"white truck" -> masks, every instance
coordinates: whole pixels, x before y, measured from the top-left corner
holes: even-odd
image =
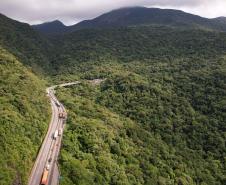
[[[58,106],[56,107],[60,107],[60,103],[57,101],[55,101],[55,104]]]
[[[53,135],[53,139],[55,139],[55,141],[58,135],[58,130],[56,130]]]

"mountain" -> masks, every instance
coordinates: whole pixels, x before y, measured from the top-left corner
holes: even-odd
[[[187,26],[195,25],[199,26],[206,25],[209,21],[208,19],[200,17],[195,15],[189,14],[179,10],[162,9],[154,8],[135,7],[131,8],[124,8],[116,10],[114,10],[108,13],[102,15],[92,20],[84,21],[74,26],[74,29],[91,28],[96,27],[104,27],[127,26],[142,25],[157,24],[165,25],[180,26]]]
[[[91,20],[86,20],[79,23],[75,25],[69,26],[65,26],[61,23],[57,21],[42,24],[37,26],[32,26],[36,29],[42,32],[47,34],[66,33],[71,32],[82,29],[101,28],[110,28],[130,26],[145,25],[164,25],[189,28],[193,27],[194,28],[210,29],[215,30],[226,31],[226,25],[225,21],[221,21],[223,18],[215,19],[209,19],[205,18],[178,10],[168,9],[151,8],[139,7],[132,7],[128,8],[123,8],[111,11]]]
[[[214,19],[220,21],[224,23],[226,22],[226,17],[220,16],[222,17],[218,17]]]
[[[75,184],[122,184],[126,185],[135,184],[145,185],[150,184],[157,185],[161,184],[194,185],[200,184],[213,185],[225,184],[226,164],[225,158],[226,148],[225,144],[226,116],[226,32],[203,28],[204,23],[192,20],[188,26],[181,23],[181,17],[175,18],[171,21],[165,21],[165,14],[159,24],[151,23],[138,25],[137,16],[133,16],[136,26],[129,22],[127,27],[118,26],[110,26],[78,30],[64,34],[55,34],[48,37],[38,33],[31,26],[0,16],[0,96],[0,109],[1,113],[0,122],[0,185],[14,184],[18,185],[25,184],[34,159],[47,127],[50,108],[44,92],[47,85],[78,80],[83,83],[75,86],[56,89],[56,95],[66,107],[68,114],[59,161],[62,185]],[[125,14],[120,14],[119,18],[105,18],[113,25],[122,17],[128,18]],[[93,79],[105,79],[100,85],[89,82]],[[37,76],[33,72],[38,68],[46,71]],[[217,25],[223,18],[212,20]],[[202,29],[197,29],[197,22]]]
[[[45,93],[45,82],[36,76],[11,54],[0,45],[0,95],[1,93],[0,102],[0,115],[1,113],[0,123],[0,185],[7,185],[12,184],[16,185],[27,184],[29,174],[45,133],[46,133],[48,126],[48,122],[50,118],[50,112],[49,103]]]
[[[42,33],[49,34],[58,34],[62,33],[67,32],[67,28],[63,23],[58,20],[54,20],[56,21],[49,22],[42,24],[37,25],[33,25],[33,28],[37,30]]]
[[[212,20],[216,20],[214,21],[221,23],[222,25],[226,25],[226,17],[218,17]]]
[[[39,33],[32,28],[29,24],[19,22],[15,20],[13,20],[1,14],[0,15],[0,45],[6,49],[12,54],[18,58],[22,63],[33,68],[31,69],[37,72],[45,72],[45,69],[49,70],[52,47],[51,43]]]

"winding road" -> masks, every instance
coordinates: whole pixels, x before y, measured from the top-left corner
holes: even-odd
[[[30,175],[28,185],[40,185],[42,180],[44,170],[48,171],[47,181],[46,184],[51,185],[55,185],[59,184],[59,170],[57,165],[57,161],[60,150],[62,136],[67,115],[64,107],[57,99],[55,95],[55,90],[53,90],[57,87],[62,87],[74,85],[81,83],[77,81],[75,82],[67,83],[50,87],[46,89],[47,93],[48,97],[49,95],[52,111],[52,116],[46,136],[39,151],[38,155],[35,162]],[[63,112],[64,116],[60,118],[59,114],[62,114]],[[54,134],[58,136],[54,139]],[[58,133],[55,132],[57,131]]]

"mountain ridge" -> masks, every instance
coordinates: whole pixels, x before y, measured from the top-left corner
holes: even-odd
[[[54,20],[54,21],[47,22],[42,24],[33,25],[32,27],[40,32],[45,33],[47,33],[56,34],[65,32],[67,28],[67,26],[65,26],[62,22],[58,20]]]
[[[110,11],[99,16],[93,19],[87,20],[82,21],[74,25],[68,26],[61,26],[64,24],[57,22],[61,25],[56,26],[52,26],[55,21],[49,23],[45,23],[38,25],[33,25],[33,28],[43,33],[48,34],[55,34],[68,33],[83,29],[100,28],[124,27],[127,26],[151,25],[155,24],[160,25],[164,25],[180,27],[189,27],[207,29],[215,30],[220,31],[226,31],[226,22],[224,18],[220,17],[215,18],[211,19],[206,18],[179,10],[169,9],[152,8],[140,7],[125,7],[127,8],[122,8]]]
[[[225,156],[226,150],[225,143],[226,97],[225,93],[226,79],[226,32],[196,29],[191,26],[178,27],[167,25],[135,26],[79,30],[69,34],[53,35],[50,38],[39,33],[27,25],[0,17],[0,49],[0,68],[1,96],[0,101],[2,113],[1,121],[0,160],[0,185],[16,184],[25,185],[37,150],[40,145],[50,115],[48,109],[49,105],[45,92],[45,85],[79,80],[83,82],[79,86],[56,89],[57,96],[67,109],[69,113],[59,163],[62,178],[61,185],[76,184],[122,184],[126,185],[135,184],[145,185],[150,184],[157,185],[161,184],[194,185],[200,184],[213,185],[225,184],[225,171],[226,167]],[[99,86],[87,84],[86,80],[98,79],[107,79]],[[43,69],[46,73],[36,77],[30,71],[37,71],[37,67]],[[118,21],[118,17],[114,15],[110,22]],[[127,13],[121,13],[119,19],[127,15]],[[221,18],[213,21],[219,21],[225,18]]]

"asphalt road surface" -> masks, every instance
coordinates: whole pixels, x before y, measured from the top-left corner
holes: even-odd
[[[48,174],[48,179],[47,184],[50,185],[56,185],[60,183],[58,181],[59,177],[59,170],[57,165],[57,161],[60,150],[61,143],[62,137],[63,132],[55,139],[54,140],[53,136],[57,129],[59,131],[61,128],[62,132],[64,128],[64,124],[66,120],[66,118],[59,118],[59,113],[66,113],[64,106],[58,101],[54,93],[55,92],[54,90],[57,86],[53,86],[46,89],[48,97],[49,96],[51,104],[52,112],[52,116],[51,121],[49,125],[48,131],[40,149],[34,165],[31,172],[29,179],[28,185],[40,185],[44,170],[48,168],[49,173]],[[63,84],[59,85],[60,88],[61,87],[78,84],[80,82],[72,82],[74,83]]]
[[[67,83],[54,86],[50,87],[46,89],[48,95],[50,99],[52,111],[52,116],[47,133],[38,154],[30,175],[28,185],[40,185],[41,183],[42,178],[44,170],[48,168],[48,176],[47,185],[58,185],[59,183],[59,174],[60,176],[59,170],[57,164],[58,155],[59,155],[62,138],[64,128],[66,120],[67,114],[66,116],[66,111],[64,107],[57,99],[54,93],[55,93],[55,88],[58,87],[64,87],[78,84],[81,82],[77,81],[75,82]],[[89,82],[93,84],[98,84],[106,79],[96,79]],[[56,131],[57,130],[62,130],[62,134],[58,135],[56,139],[53,138],[53,136]],[[59,113],[63,113],[64,112],[65,114],[65,118],[59,118]]]

